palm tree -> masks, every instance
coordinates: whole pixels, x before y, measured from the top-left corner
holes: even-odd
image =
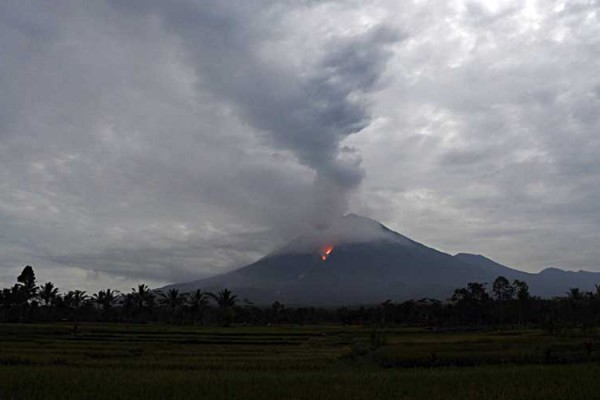
[[[85,291],[76,290],[74,291],[70,291],[65,295],[63,297],[63,301],[65,305],[73,310],[74,317],[73,334],[77,336],[79,317],[80,319],[80,310],[87,301],[88,301],[89,297],[87,296]]]
[[[210,293],[208,294],[217,304],[221,309],[226,308],[230,308],[236,305],[237,301],[237,295],[233,295],[229,289],[224,289],[219,291],[217,295]]]
[[[70,291],[63,296],[63,303],[69,308],[73,310],[76,317],[80,316],[79,315],[79,311],[88,300],[90,298],[87,296],[85,291],[76,290],[74,291]]]
[[[148,286],[144,284],[139,284],[137,290],[132,287],[132,292],[133,298],[135,305],[138,310],[142,310],[146,305],[151,292]]]
[[[131,317],[133,311],[135,307],[135,299],[133,293],[129,293],[124,295],[121,301],[124,317],[129,321]]]
[[[74,291],[69,291],[63,298],[64,303],[70,308],[77,310],[81,308],[88,299],[89,297],[87,296],[85,291],[76,290]]]
[[[135,306],[136,310],[141,314],[147,309],[149,313],[154,306],[156,297],[152,291],[150,290],[148,286],[144,284],[139,284],[137,290],[132,287],[132,293]]]
[[[166,293],[160,293],[159,296],[160,296],[159,301],[160,304],[168,307],[172,317],[178,308],[183,304],[185,300],[185,296],[179,294],[179,289],[171,289]]]
[[[118,291],[114,291],[110,289],[102,290],[92,296],[94,301],[101,310],[104,315],[108,314],[115,302],[116,302],[117,298]]]
[[[92,296],[95,303],[99,306],[105,311],[111,308],[115,304],[117,297],[118,291],[114,291],[110,289],[105,290],[101,290],[97,293]]]
[[[220,310],[220,315],[224,326],[230,326],[233,321],[235,317],[235,312],[234,307],[237,302],[237,295],[233,295],[231,291],[227,289],[222,289],[224,290],[219,291],[217,295],[209,293],[209,295],[217,304]]]
[[[59,290],[52,282],[48,282],[39,287],[39,292],[38,296],[43,302],[45,306],[49,306],[54,303],[55,303],[58,297]]]
[[[196,323],[199,321],[203,323],[202,315],[204,310],[208,303],[208,297],[207,293],[199,289],[198,289],[187,296],[187,303],[191,310],[194,315],[194,322]]]

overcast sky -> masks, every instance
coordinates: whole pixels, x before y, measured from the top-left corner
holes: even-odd
[[[108,287],[125,290],[140,282],[155,286],[200,278],[246,264],[278,247],[305,225],[347,211],[368,216],[409,237],[443,251],[481,253],[503,264],[534,272],[551,266],[600,272],[600,1],[191,1],[50,1],[4,0],[0,4],[0,286],[11,285],[24,265],[33,265],[40,281],[54,281],[60,288],[95,290]]]

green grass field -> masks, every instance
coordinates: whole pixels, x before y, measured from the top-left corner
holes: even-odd
[[[600,397],[600,365],[595,351],[590,351],[590,338],[577,335],[554,337],[538,331],[455,332],[435,333],[417,329],[388,329],[378,332],[374,339],[372,329],[356,327],[252,327],[210,328],[155,325],[131,325],[83,324],[75,337],[71,324],[25,325],[2,324],[0,328],[0,399],[321,399],[449,399],[587,399]],[[370,347],[375,340],[382,343],[377,349]]]

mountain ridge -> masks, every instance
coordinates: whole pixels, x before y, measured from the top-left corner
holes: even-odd
[[[455,288],[463,287],[470,281],[491,283],[498,276],[503,276],[512,281],[516,279],[527,282],[533,295],[547,297],[561,295],[572,287],[578,287],[583,290],[592,290],[595,283],[600,283],[600,273],[584,271],[565,271],[554,268],[549,268],[538,273],[531,273],[508,267],[479,254],[460,253],[451,255],[427,246],[390,229],[375,220],[353,214],[349,214],[320,229],[309,229],[294,240],[262,258],[239,269],[204,279],[167,286],[161,289],[177,288],[183,291],[199,289],[213,291],[227,288],[257,304],[270,304],[276,301],[291,305],[346,305],[375,304],[388,299],[396,301],[427,297],[447,299]],[[333,247],[331,254],[325,255],[324,249]]]

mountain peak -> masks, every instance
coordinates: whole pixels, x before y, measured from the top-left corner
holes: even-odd
[[[343,216],[342,219],[359,222],[366,224],[372,223],[370,224],[376,224],[380,225],[380,223],[370,218],[358,215],[353,213],[350,213]]]
[[[540,274],[561,274],[567,272],[573,272],[571,271],[567,271],[554,267],[548,267],[550,268],[546,268],[541,271]]]
[[[423,297],[448,298],[454,289],[465,286],[470,282],[491,282],[499,276],[504,276],[510,281],[519,280],[527,282],[532,294],[550,296],[562,294],[571,287],[579,287],[583,290],[593,290],[593,283],[600,281],[600,274],[588,273],[562,272],[557,269],[548,269],[537,275],[509,268],[479,254],[460,253],[454,256],[433,249],[414,241],[391,230],[374,220],[354,214],[349,214],[328,221],[322,227],[307,227],[303,233],[283,248],[235,271],[198,281],[175,286],[187,290],[201,289],[213,292],[225,288],[232,290],[241,297],[249,298],[257,304],[271,304],[274,300],[294,305],[337,305],[378,304],[385,299],[397,301]]]
[[[406,237],[391,230],[375,220],[355,214],[351,213],[335,219],[331,221],[325,226],[307,228],[303,233],[290,243],[275,253],[301,253],[312,252],[316,249],[329,245],[340,245],[383,241],[406,245],[415,245],[417,243]]]

